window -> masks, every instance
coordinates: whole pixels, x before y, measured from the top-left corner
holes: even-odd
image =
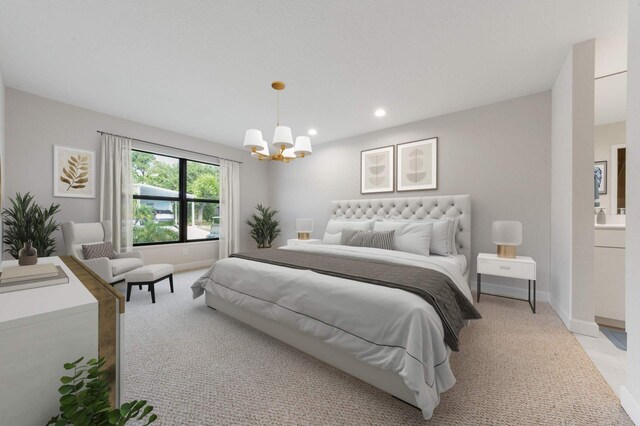
[[[219,167],[212,164],[133,150],[132,154],[133,192],[133,245],[143,245],[210,240],[217,240],[219,236]]]

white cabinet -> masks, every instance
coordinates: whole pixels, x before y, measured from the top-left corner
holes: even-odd
[[[310,239],[306,240],[294,239],[288,239],[287,241],[287,245],[296,245],[317,244],[321,244],[323,240],[317,239]]]
[[[595,312],[598,322],[605,324],[622,326],[625,319],[625,229],[596,229],[595,236],[594,275],[595,299]],[[613,322],[606,320],[615,320]]]
[[[51,262],[61,266],[70,279],[70,283],[0,294],[0,425],[28,425],[45,424],[54,415],[58,413],[59,397],[57,390],[60,385],[59,378],[65,374],[63,364],[84,356],[86,360],[98,357],[98,302],[59,258],[42,258],[38,262]],[[2,263],[2,267],[17,264],[16,260]]]

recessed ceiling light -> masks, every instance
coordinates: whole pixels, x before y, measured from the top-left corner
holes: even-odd
[[[308,135],[313,136],[317,135],[317,130],[312,128],[308,130]]]
[[[386,111],[384,109],[380,108],[374,112],[374,115],[377,117],[382,117],[386,115]]]

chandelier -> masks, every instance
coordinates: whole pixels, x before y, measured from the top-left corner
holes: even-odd
[[[281,81],[273,81],[271,87],[276,91],[277,103],[276,126],[272,144],[275,148],[276,152],[270,155],[268,144],[263,138],[261,130],[255,129],[250,129],[246,130],[243,147],[251,151],[251,156],[260,160],[268,160],[279,161],[287,163],[297,158],[302,158],[312,154],[311,142],[309,137],[305,136],[300,136],[296,137],[294,145],[291,127],[280,125],[279,106],[279,94],[285,87],[285,83]]]

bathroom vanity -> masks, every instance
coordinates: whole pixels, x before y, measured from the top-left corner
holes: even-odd
[[[601,225],[595,224],[595,243],[594,272],[595,296],[595,308],[596,322],[603,325],[624,328],[625,316],[625,231],[624,216],[606,218],[612,222]]]

